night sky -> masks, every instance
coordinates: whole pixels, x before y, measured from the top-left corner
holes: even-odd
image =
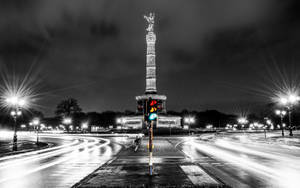
[[[297,86],[300,69],[300,15],[300,2],[296,0],[153,0],[34,0],[28,1],[10,0],[0,0],[0,61],[2,74],[14,74],[21,78],[30,71],[30,78],[38,82],[36,89],[40,94],[40,99],[37,103],[46,115],[53,115],[56,104],[69,97],[77,98],[84,111],[136,110],[135,96],[145,93],[145,75],[146,51],[145,34],[146,22],[142,16],[152,11],[156,14],[155,32],[157,36],[156,55],[158,82],[158,93],[167,95],[167,109],[181,111],[182,109],[197,110],[216,109],[221,111],[238,113],[241,109],[254,108],[268,103],[273,93],[280,88]]]

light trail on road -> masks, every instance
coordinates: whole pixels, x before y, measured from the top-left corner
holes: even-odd
[[[233,187],[238,187],[243,186],[254,187],[275,187],[294,188],[299,187],[298,181],[300,177],[300,152],[298,155],[294,155],[295,151],[291,152],[287,149],[282,148],[275,145],[259,143],[246,142],[245,137],[243,142],[238,142],[227,137],[221,138],[218,137],[208,142],[195,139],[197,138],[187,140],[180,144],[181,150],[194,161],[197,162],[207,169],[213,174],[224,181],[224,182]],[[253,180],[258,181],[257,185]]]
[[[27,153],[18,154],[11,156],[7,156],[0,158],[0,188],[25,187],[70,187],[112,158],[119,152],[122,147],[118,144],[112,143],[110,139],[89,136],[73,135],[52,135],[41,135],[41,140],[55,140],[61,143],[57,146],[36,151],[32,151]]]
[[[51,151],[58,150],[62,148],[64,148],[75,145],[80,142],[78,141],[80,140],[74,140],[73,142],[69,144],[65,144],[60,146],[52,147],[48,148],[35,151],[27,152],[15,155],[5,156],[0,158],[0,162],[1,161],[12,159],[19,158],[27,156],[32,156],[36,154],[40,154],[41,155],[42,153]],[[4,165],[6,163],[2,163],[1,162],[0,167]],[[26,159],[28,159],[27,157]]]

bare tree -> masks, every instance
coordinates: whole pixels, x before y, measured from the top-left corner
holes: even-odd
[[[79,107],[77,100],[73,98],[69,98],[69,99],[64,100],[59,103],[56,108],[55,114],[58,116],[63,117],[72,116],[77,113],[79,113],[83,110]]]

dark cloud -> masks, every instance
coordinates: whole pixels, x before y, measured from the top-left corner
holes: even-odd
[[[273,69],[268,63],[274,57],[280,66],[299,61],[299,3],[295,0],[229,0],[225,1],[213,0],[208,1],[200,0],[183,1],[179,0],[152,1],[140,0],[124,0],[120,1],[112,0],[53,0],[49,1],[37,0],[32,0],[25,3],[18,1],[0,1],[0,62],[10,67],[22,67],[17,69],[21,72],[37,61],[34,67],[38,70],[47,92],[48,97],[41,102],[48,114],[52,113],[54,107],[59,101],[67,96],[78,98],[84,110],[121,110],[135,108],[134,96],[144,92],[145,60],[145,22],[141,16],[150,11],[156,12],[157,53],[158,79],[158,87],[160,92],[168,95],[168,108],[179,110],[186,108],[201,109],[210,108],[217,108],[228,111],[232,110],[231,105],[250,98],[253,103],[260,101],[264,97],[250,97],[254,94],[248,91],[251,86],[258,87],[256,83],[261,81],[267,69]]]

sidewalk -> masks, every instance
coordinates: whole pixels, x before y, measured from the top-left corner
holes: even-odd
[[[132,148],[124,149],[119,153],[118,157],[105,165],[101,167],[73,187],[79,187],[83,188],[92,187],[163,187],[192,187],[196,186],[205,187],[221,187],[223,185],[203,171],[199,166],[193,164],[179,151],[169,142],[165,139],[154,140],[154,174],[152,177],[148,175],[148,153],[147,146],[148,140],[144,139],[141,144],[141,146],[137,152],[134,152]]]
[[[289,131],[286,130],[285,132],[285,136],[283,137],[282,138],[281,131],[277,131],[269,132],[266,133],[266,137],[265,139],[264,134],[262,134],[258,137],[257,141],[261,142],[265,143],[264,142],[268,143],[284,145],[289,146],[300,147],[300,131],[293,131],[294,136],[289,136]]]

